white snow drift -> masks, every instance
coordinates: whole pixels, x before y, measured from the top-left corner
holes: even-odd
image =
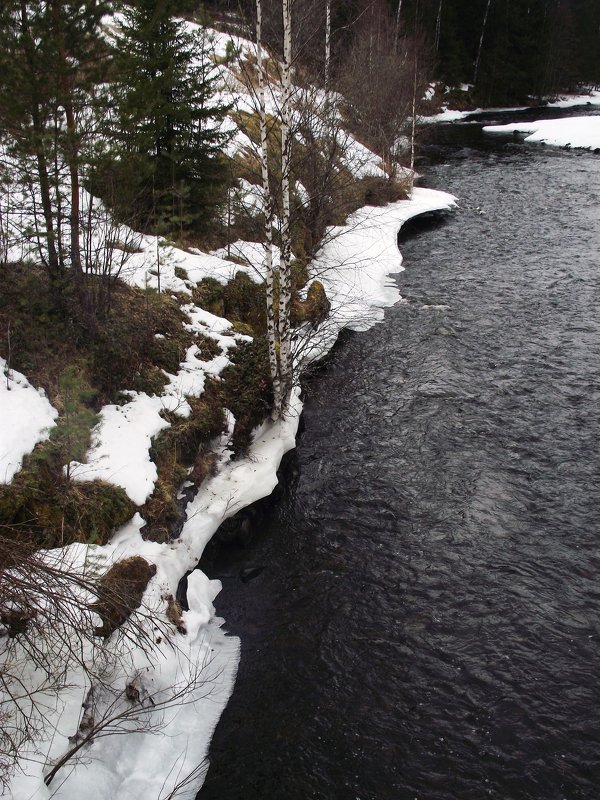
[[[595,149],[600,148],[600,116],[576,116],[562,119],[539,120],[532,122],[522,122],[484,127],[484,132],[491,134],[507,134],[518,133],[525,134],[525,141],[543,143],[556,146],[587,149]]]

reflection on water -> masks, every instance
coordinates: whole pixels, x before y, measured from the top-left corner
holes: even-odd
[[[198,799],[377,800],[550,800],[597,799],[600,786],[598,699],[600,680],[599,503],[600,299],[600,162],[597,156],[497,141],[481,146],[479,129],[462,125],[461,142],[451,141],[458,129],[440,131],[422,156],[430,163],[428,184],[457,194],[463,209],[442,224],[415,226],[401,244],[406,270],[399,279],[405,302],[390,310],[384,323],[366,334],[347,335],[307,391],[304,434],[288,464],[286,487],[249,546],[214,551],[205,568],[225,585],[216,605],[229,630],[242,638],[242,658],[236,690],[213,741],[210,773]],[[266,566],[252,581],[241,582],[238,571],[249,566]]]

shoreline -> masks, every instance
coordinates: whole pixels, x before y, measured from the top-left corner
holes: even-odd
[[[576,95],[565,95],[556,100],[524,106],[512,107],[501,107],[479,108],[467,110],[455,110],[445,107],[439,113],[428,116],[420,117],[421,123],[426,124],[444,123],[464,120],[476,115],[530,111],[536,109],[563,109],[581,106],[600,106],[600,90],[591,90],[588,94]]]
[[[72,800],[85,792],[86,800],[122,799],[171,790],[187,773],[194,773],[193,783],[180,796],[193,798],[204,782],[206,757],[214,729],[233,691],[240,652],[240,640],[225,635],[212,603],[222,588],[220,581],[211,581],[196,568],[206,545],[224,520],[270,494],[277,484],[277,471],[284,455],[295,446],[302,405],[299,388],[293,389],[288,416],[279,422],[265,422],[257,431],[247,457],[231,462],[225,436],[221,443],[219,472],[203,485],[186,507],[186,518],[180,538],[166,545],[144,540],[140,532],[144,522],[138,513],[105,546],[73,545],[67,549],[74,564],[84,565],[91,556],[107,564],[138,554],[158,568],[143,598],[149,609],[160,609],[167,595],[175,596],[180,579],[189,571],[187,597],[189,609],[181,614],[186,633],[174,633],[169,646],[156,648],[153,660],[139,647],[130,650],[122,668],[111,674],[111,683],[117,686],[130,679],[132,672],[144,674],[144,685],[153,692],[198,679],[198,663],[202,678],[182,703],[148,716],[148,723],[157,730],[96,739],[86,751],[86,761],[74,761],[58,789],[51,795],[59,800]],[[416,188],[412,198],[381,207],[365,207],[354,213],[345,226],[333,230],[311,266],[311,279],[318,279],[324,284],[333,307],[329,317],[300,357],[304,367],[328,354],[343,329],[366,330],[382,320],[385,309],[400,300],[399,290],[389,275],[403,270],[397,237],[403,223],[423,213],[453,209],[457,200],[445,192]],[[13,797],[50,798],[50,790],[43,782],[44,763],[58,758],[68,747],[67,737],[77,730],[81,707],[90,685],[82,674],[62,699],[62,709],[55,716],[56,730],[35,743],[35,762],[20,762],[28,772],[16,774],[11,783]],[[142,764],[156,763],[155,774],[148,775]],[[33,745],[25,755],[34,758]]]

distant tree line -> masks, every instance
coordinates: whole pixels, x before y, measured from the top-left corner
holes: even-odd
[[[529,97],[542,97],[563,90],[575,89],[580,83],[600,83],[600,4],[595,0],[402,0],[403,25],[423,30],[434,51],[437,77],[450,85],[473,84],[473,95],[477,102],[488,105],[527,101]],[[391,7],[397,6],[397,0],[389,0]]]
[[[343,54],[351,48],[353,39],[362,32],[354,23],[373,13],[380,15],[385,6],[390,20],[399,21],[399,35],[421,38],[426,42],[430,57],[431,75],[449,85],[470,84],[473,98],[479,104],[494,105],[528,101],[530,97],[543,97],[562,90],[575,89],[579,84],[600,84],[600,2],[596,0],[332,0],[332,51],[339,64],[343,63]],[[214,11],[251,11],[254,0],[205,0],[204,6]],[[296,5],[306,5],[308,0],[295,0]],[[311,48],[306,48],[306,56],[310,58]],[[195,3],[186,0],[188,8]]]

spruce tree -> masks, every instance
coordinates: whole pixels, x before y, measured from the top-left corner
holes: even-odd
[[[177,3],[173,0],[136,0],[125,7],[116,42],[116,108],[118,128],[120,170],[129,176],[137,209],[155,229],[179,234],[203,228],[212,217],[219,196],[218,189],[226,176],[220,151],[227,138],[220,130],[220,124],[228,109],[216,99],[214,66],[210,58],[208,37],[203,29],[175,18]]]

